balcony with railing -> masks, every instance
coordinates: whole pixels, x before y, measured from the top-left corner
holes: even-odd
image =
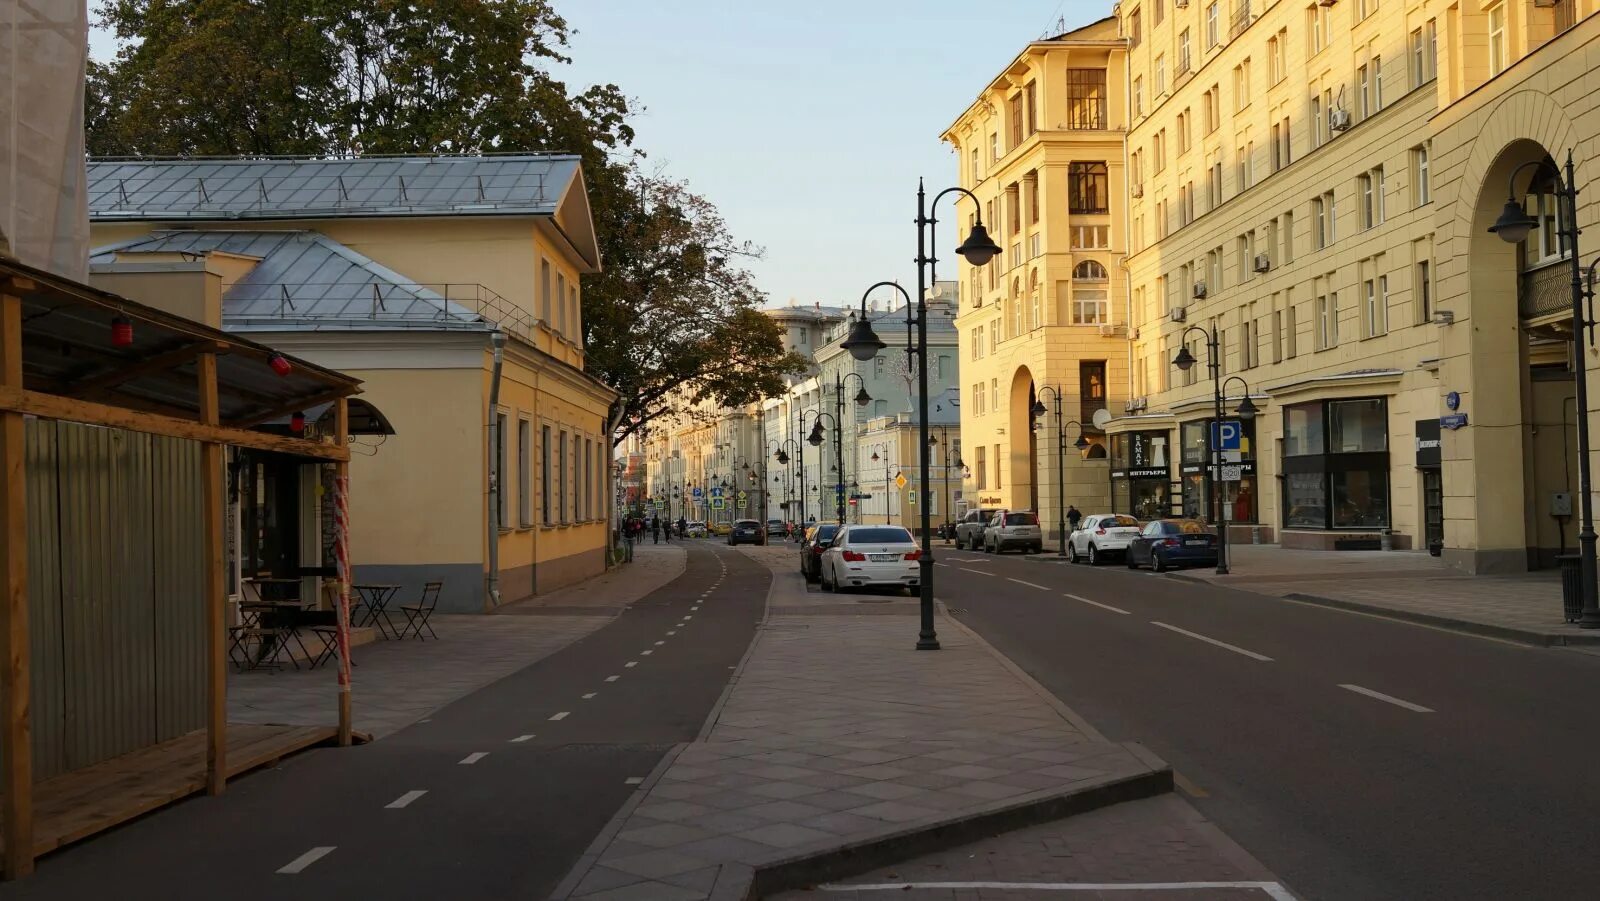
[[[1235,39],[1247,29],[1254,19],[1249,0],[1245,0],[1232,14],[1229,29],[1229,41]]]
[[[1523,320],[1532,320],[1571,312],[1572,296],[1570,263],[1564,259],[1554,263],[1520,273],[1518,279],[1518,300],[1519,314]]]

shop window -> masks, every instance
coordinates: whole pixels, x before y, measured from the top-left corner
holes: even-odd
[[[518,438],[518,492],[519,524],[524,527],[532,525],[531,494],[531,423],[526,419],[519,419]]]
[[[1284,409],[1284,527],[1289,528],[1328,529],[1377,529],[1389,526],[1389,458],[1387,438],[1387,403],[1382,397],[1295,404]]]
[[[498,524],[501,529],[510,528],[510,519],[509,506],[506,502],[505,489],[508,473],[507,447],[508,443],[507,431],[508,423],[506,414],[496,413],[496,470],[499,483],[496,490],[496,502],[498,509]]]
[[[549,526],[552,522],[551,473],[551,431],[549,425],[541,426],[541,442],[540,446],[541,462],[541,512],[542,522]]]

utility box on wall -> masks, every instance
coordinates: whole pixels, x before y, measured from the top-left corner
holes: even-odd
[[[1572,498],[1570,492],[1561,491],[1550,494],[1549,509],[1549,515],[1553,517],[1568,517],[1572,515]]]

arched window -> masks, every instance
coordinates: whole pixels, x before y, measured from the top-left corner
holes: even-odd
[[[1078,325],[1099,325],[1109,322],[1109,284],[1105,267],[1097,261],[1085,260],[1077,265],[1073,272],[1072,299],[1072,322]]]
[[[1043,325],[1041,293],[1038,270],[1034,269],[1030,274],[1029,286],[1031,318],[1030,327],[1037,328]]]

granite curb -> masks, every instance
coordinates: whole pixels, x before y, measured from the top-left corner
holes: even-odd
[[[671,767],[678,757],[691,743],[678,743],[666,752],[658,763],[594,838],[568,873],[549,896],[554,901],[569,898],[600,858],[603,852],[613,841],[635,809],[648,797],[649,793]]]

